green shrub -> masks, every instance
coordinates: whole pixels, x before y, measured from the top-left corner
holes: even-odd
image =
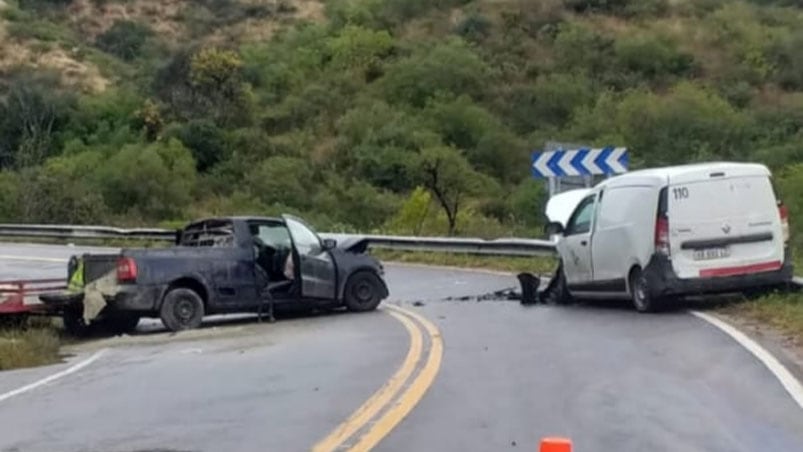
[[[428,100],[437,94],[442,93],[457,95],[464,94],[474,98],[481,97],[489,80],[489,68],[471,47],[458,38],[452,38],[425,51],[419,52],[401,60],[389,68],[386,75],[381,79],[382,88],[385,98],[393,102],[402,102],[418,107],[424,106]]]
[[[116,20],[110,28],[98,36],[96,40],[97,47],[122,59],[129,61],[139,57],[147,40],[152,34],[151,29],[145,24],[140,23],[127,20]]]
[[[485,39],[489,36],[492,25],[491,20],[480,14],[475,13],[468,16],[464,19],[455,27],[454,32],[468,41],[475,42],[479,42]]]
[[[675,42],[667,38],[653,35],[642,35],[629,38],[622,38],[617,40],[614,47],[615,54],[620,64],[630,70],[638,73],[650,80],[661,79],[671,76],[683,76],[691,72],[694,66],[693,56],[679,51]]]

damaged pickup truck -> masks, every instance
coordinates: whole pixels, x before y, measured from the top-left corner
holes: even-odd
[[[84,335],[92,324],[101,324],[117,333],[133,331],[142,317],[159,317],[170,331],[197,328],[205,315],[238,312],[267,312],[272,322],[274,303],[277,308],[331,309],[345,306],[348,310],[356,312],[374,310],[389,294],[380,261],[365,253],[366,243],[358,240],[338,245],[334,239],[323,239],[301,219],[284,214],[281,218],[243,217],[212,218],[194,222],[177,232],[176,246],[162,249],[123,249],[119,254],[72,256],[68,270],[68,293],[39,297],[44,303],[60,309],[67,331],[75,335]]]

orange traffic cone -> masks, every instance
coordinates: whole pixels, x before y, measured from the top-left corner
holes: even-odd
[[[539,452],[572,452],[572,443],[570,439],[557,437],[548,437],[542,439],[541,442]]]

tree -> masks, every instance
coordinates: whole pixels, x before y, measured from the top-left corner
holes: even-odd
[[[429,99],[438,94],[466,95],[472,98],[479,98],[484,93],[490,74],[488,66],[466,42],[458,38],[454,37],[431,48],[412,55],[399,61],[387,70],[387,74],[382,79],[382,88],[386,98],[392,102],[406,103],[418,107],[423,107]]]
[[[102,158],[98,153],[86,153],[73,156],[50,159],[44,166],[25,168],[20,175],[20,188],[18,194],[18,221],[34,223],[60,223],[77,224],[98,223],[105,220],[108,210],[103,199],[93,183],[87,176],[98,164]]]
[[[198,49],[185,49],[176,53],[167,64],[158,71],[154,80],[154,90],[163,101],[168,104],[181,119],[194,119],[209,118],[223,126],[245,125],[252,121],[253,113],[254,96],[249,87],[244,81],[243,64],[238,54],[233,51],[210,47]]]
[[[442,208],[447,217],[448,225],[448,235],[454,235],[457,231],[457,223],[458,215],[468,196],[479,193],[489,182],[487,177],[475,171],[457,149],[452,147],[438,146],[423,149],[419,155],[417,168],[419,180],[433,195]]]
[[[297,158],[277,156],[266,159],[250,171],[245,177],[245,182],[253,195],[267,205],[276,204],[302,209],[308,208],[311,203],[311,195],[314,190],[313,173],[307,161]]]
[[[365,180],[375,186],[399,192],[414,188],[411,172],[410,156],[415,154],[420,148],[440,144],[440,138],[424,124],[421,118],[393,108],[381,101],[361,103],[338,119],[336,129],[338,137],[336,160],[337,168],[347,175]]]
[[[196,181],[195,163],[189,150],[176,139],[148,144],[140,143],[127,145],[102,165],[97,175],[105,202],[114,213],[138,215],[153,219],[174,217],[186,209],[191,200]]]
[[[185,124],[176,131],[175,135],[191,152],[196,163],[196,167],[199,172],[206,172],[220,162],[227,159],[229,154],[224,131],[219,128],[212,122],[208,120],[194,120]]]
[[[797,163],[784,169],[778,176],[779,197],[788,207],[790,216],[791,238],[795,249],[799,250],[803,248],[803,212],[803,164]]]
[[[339,31],[338,35],[328,40],[327,45],[331,59],[329,63],[333,68],[341,70],[362,70],[369,82],[381,73],[381,61],[389,55],[394,45],[393,38],[386,30],[376,31],[353,25],[349,25]]]
[[[23,72],[12,76],[12,81],[5,99],[0,100],[0,168],[33,166],[43,162],[45,158],[55,153],[59,146],[58,134],[68,122],[75,105],[74,97],[61,91],[56,81],[48,77],[37,77]]]

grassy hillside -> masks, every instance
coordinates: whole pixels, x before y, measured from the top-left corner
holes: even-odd
[[[172,223],[207,214],[297,212],[324,228],[415,233],[451,233],[491,236],[529,233],[539,227],[545,188],[528,177],[528,154],[548,140],[629,146],[636,167],[712,159],[764,161],[776,171],[779,189],[790,206],[798,245],[803,237],[803,14],[800,1],[664,0],[157,0],[0,0],[0,221],[138,224]]]

